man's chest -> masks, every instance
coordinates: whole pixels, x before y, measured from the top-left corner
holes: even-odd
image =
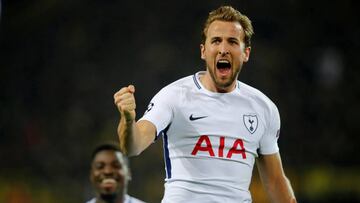
[[[186,154],[212,156],[216,156],[222,158],[231,158],[235,154],[239,154],[240,158],[247,156],[243,152],[248,151],[255,152],[259,145],[259,141],[264,133],[266,128],[264,118],[261,112],[250,103],[240,101],[236,102],[206,99],[208,100],[194,100],[184,103],[175,110],[173,121],[169,130],[169,140],[172,144],[170,145],[175,149],[186,151]]]

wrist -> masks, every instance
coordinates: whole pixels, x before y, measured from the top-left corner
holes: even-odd
[[[121,112],[120,117],[121,115],[121,121],[122,119],[124,123],[125,121],[125,124],[132,124],[135,120],[134,116],[133,116],[129,113],[125,113]]]

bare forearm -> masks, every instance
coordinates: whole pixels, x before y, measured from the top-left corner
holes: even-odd
[[[266,188],[270,188],[267,191],[272,203],[296,203],[296,199],[292,188],[290,182],[287,177],[283,176],[278,178],[277,181],[271,182],[273,183],[267,183],[270,185]]]
[[[267,155],[260,156],[258,160],[257,159],[257,164],[259,172],[260,177],[263,183],[265,189],[267,193],[270,198],[271,202],[276,203],[296,203],[296,201],[294,193],[290,183],[283,170],[280,156],[279,152],[275,154]]]
[[[132,84],[127,87],[124,87],[114,94],[114,101],[120,113],[121,117],[118,127],[117,133],[118,133],[120,143],[120,147],[123,153],[127,155],[127,156],[136,155],[139,153],[137,147],[138,146],[137,140],[142,140],[138,138],[140,136],[137,129],[135,122],[136,114],[135,110],[136,106],[134,94],[135,92],[135,88]]]
[[[128,121],[124,120],[121,119],[118,128],[118,134],[120,142],[120,147],[123,153],[127,155],[128,156],[133,156],[138,155],[143,151],[154,141],[155,135],[155,126],[151,123],[147,121],[142,121],[136,122],[133,120]]]
[[[120,148],[125,155],[129,156],[134,155],[133,150],[134,140],[133,136],[134,132],[134,121],[126,121],[126,120],[122,118],[119,123],[118,128],[118,135],[120,143]]]
[[[120,147],[122,151],[125,155],[130,156],[138,155],[145,149],[149,146],[154,139],[154,136],[156,132],[156,126],[150,122],[146,121],[142,121],[136,122],[136,111],[135,113],[136,106],[134,94],[135,92],[135,88],[132,84],[127,87],[124,87],[114,94],[114,101],[120,113],[121,117],[118,127],[117,131],[120,143]]]

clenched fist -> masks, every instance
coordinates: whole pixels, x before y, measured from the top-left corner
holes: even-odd
[[[136,116],[136,111],[135,113],[136,106],[134,94],[135,92],[135,87],[132,85],[127,86],[129,87],[124,87],[114,94],[114,102],[122,116],[124,118],[128,121],[134,121]]]

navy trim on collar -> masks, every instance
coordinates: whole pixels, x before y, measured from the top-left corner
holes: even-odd
[[[193,76],[193,78],[195,85],[199,88],[197,89],[201,89],[201,87],[197,80],[196,75],[195,73]]]

